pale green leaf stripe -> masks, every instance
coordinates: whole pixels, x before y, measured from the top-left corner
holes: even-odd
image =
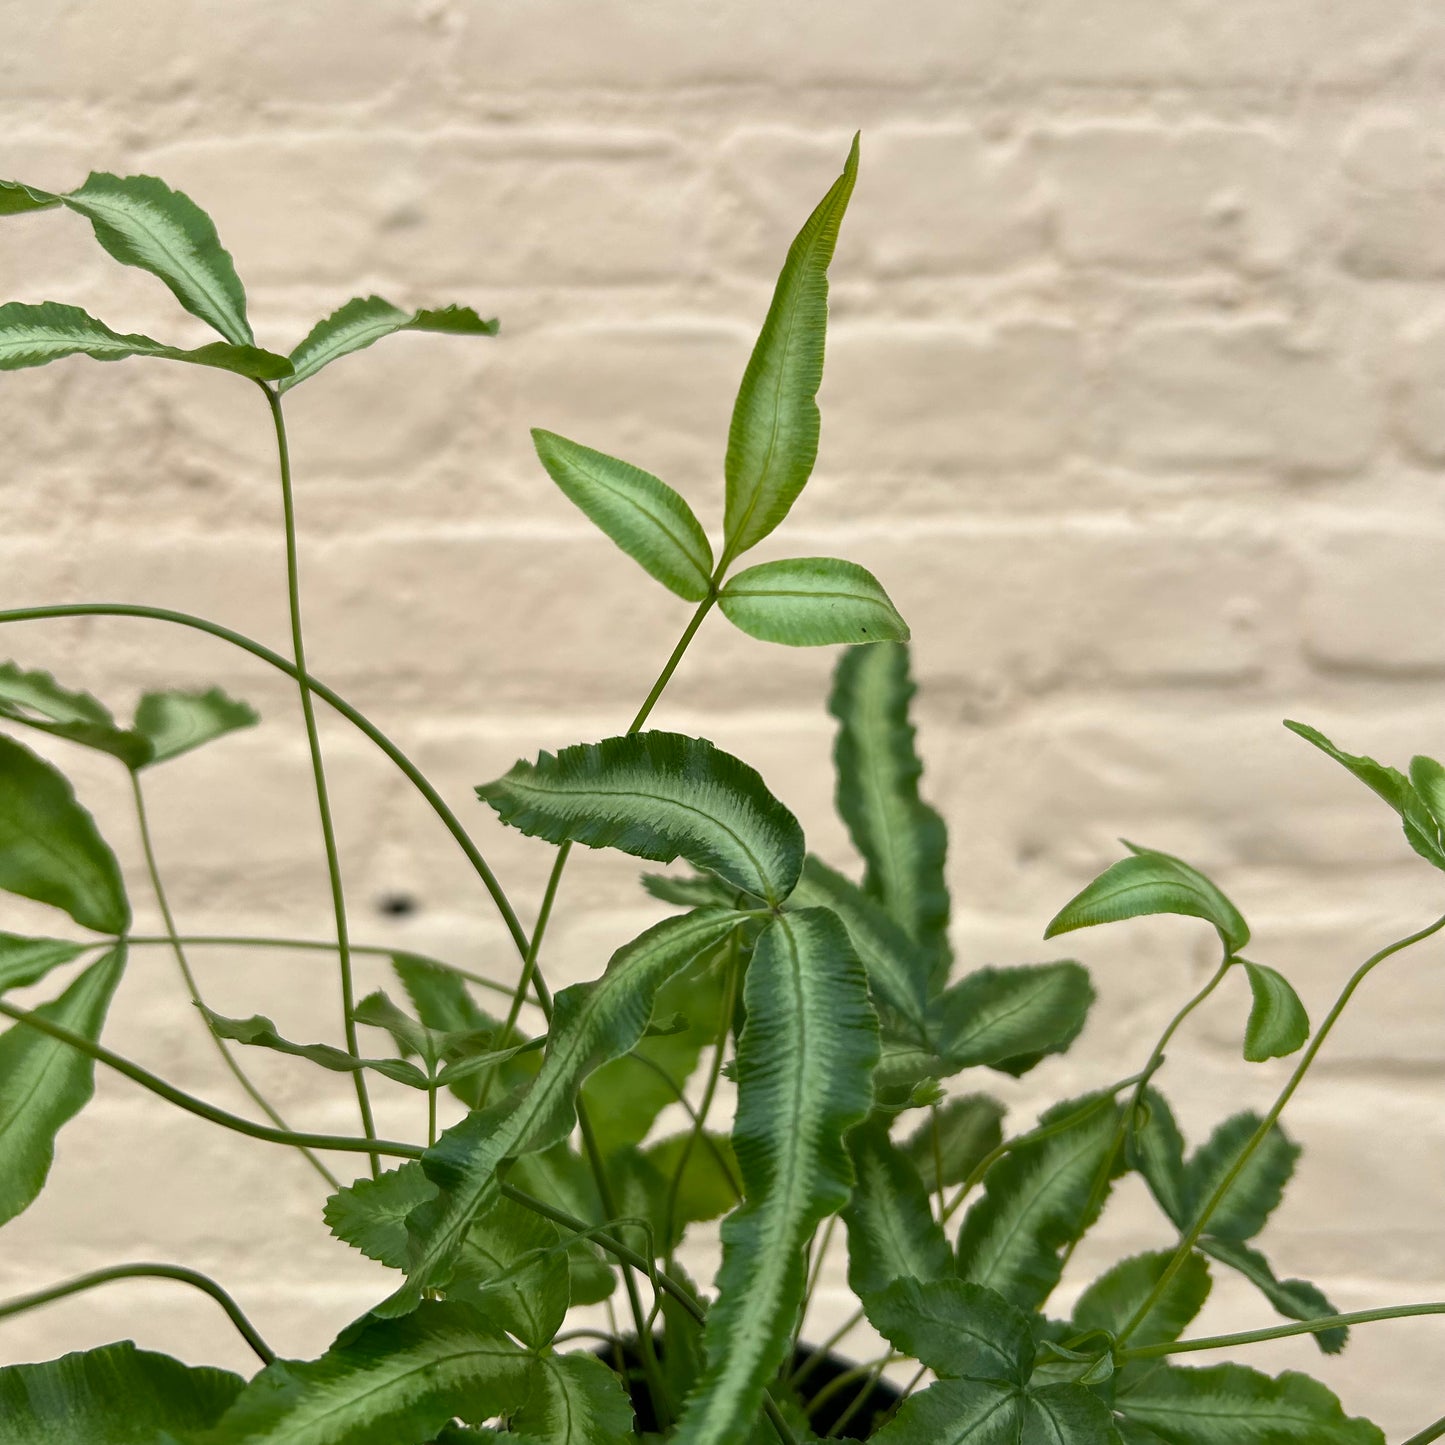
[[[1229,953],[1237,953],[1249,944],[1250,930],[1236,907],[1207,877],[1182,860],[1164,853],[1126,843],[1133,855],[1115,863],[1077,895],[1051,920],[1044,933],[1046,938],[1084,927],[1155,914],[1176,914],[1201,918],[1214,926]]]
[[[692,509],[678,493],[651,473],[551,432],[534,427],[532,437],[541,462],[556,484],[605,534],[655,578],[685,600],[702,601],[712,586],[713,559],[710,544]]]
[[[939,1052],[955,1070],[985,1064],[1013,1073],[1012,1060],[1025,1055],[1031,1063],[1037,1055],[1061,1052],[1080,1034],[1095,996],[1087,971],[1075,961],[1064,960],[1051,963],[979,969],[963,978],[943,995],[936,1005],[934,1034]]]
[[[828,295],[827,267],[833,255],[841,222],[856,181],[859,139],[855,136],[843,171],[793,241],[778,280],[767,316],[741,382],[731,420],[726,458],[725,557],[730,560],[762,539],[782,521],[810,476],[818,450],[820,419],[815,397],[822,379]]]
[[[1288,1056],[1302,1047],[1309,1037],[1309,1022],[1307,1013],[1295,990],[1281,974],[1269,967],[1242,960],[1252,992],[1253,1001],[1246,1028],[1244,1054],[1247,1061],[1261,1062],[1270,1058]]]
[[[1172,1260],[1172,1250],[1136,1254],[1119,1262],[1089,1286],[1076,1303],[1072,1320],[1077,1331],[1106,1330],[1116,1335],[1122,1332],[1150,1296]],[[1132,1344],[1143,1345],[1177,1340],[1203,1306],[1213,1284],[1206,1261],[1192,1252],[1130,1334]]]
[[[758,1413],[765,1384],[788,1353],[805,1283],[804,1247],[821,1220],[846,1205],[853,1176],[842,1139],[872,1105],[871,1072],[879,1053],[877,1022],[868,1003],[866,977],[841,923],[824,908],[780,915],[761,934],[747,972],[744,997],[747,1019],[737,1050],[738,1104],[732,1136],[746,1202],[722,1224],[723,1257],[703,1336],[707,1367],[683,1410],[673,1445],[729,1445],[745,1437],[747,1423]]]
[[[38,366],[72,355],[84,355],[99,361],[115,361],[138,355],[221,368],[255,380],[272,380],[289,375],[292,367],[286,359],[253,346],[216,343],[192,350],[170,347],[140,334],[119,334],[80,308],[47,301],[39,304],[9,303],[0,306],[0,372]]]
[[[1035,1347],[1028,1316],[1009,1305],[992,1290],[953,1277],[924,1282],[916,1278],[901,1277],[880,1293],[872,1294],[863,1300],[869,1322],[893,1345],[942,1377],[972,1377],[1025,1383],[1032,1369]]]
[[[940,985],[947,974],[950,902],[944,871],[948,835],[941,816],[919,796],[921,769],[908,707],[916,689],[909,672],[909,647],[900,643],[845,650],[836,667],[828,708],[840,725],[835,744],[836,804],[866,865],[863,889],[880,901],[906,933],[929,952],[933,982]]]
[[[230,255],[222,246],[211,218],[187,196],[151,176],[121,177],[94,171],[81,188],[62,197],[65,204],[92,221],[97,240],[115,259],[150,272],[164,282],[185,309],[214,327],[227,341],[239,346],[249,346],[254,339],[246,314],[246,296]]]
[[[848,1283],[854,1294],[864,1300],[904,1277],[923,1282],[937,1280],[953,1273],[951,1252],[941,1226],[933,1217],[928,1195],[914,1165],[890,1140],[886,1117],[875,1117],[852,1131],[847,1142],[856,1182],[842,1217],[848,1232]]]
[[[124,934],[132,916],[118,863],[99,833],[91,815],[78,803],[67,779],[51,764],[9,737],[0,736],[0,889],[64,909],[78,924],[103,934]]]
[[[284,392],[341,357],[365,348],[388,335],[407,330],[494,336],[500,327],[496,319],[483,319],[473,308],[455,305],[442,309],[407,312],[376,295],[364,298],[353,298],[317,324],[289,355],[294,373],[282,380],[278,389]]]
[[[1288,1371],[1273,1379],[1246,1366],[1228,1364],[1199,1369],[1175,1367],[1150,1368],[1122,1386],[1115,1406],[1127,1420],[1158,1430],[1166,1441],[1187,1441],[1189,1445],[1238,1445],[1245,1440],[1269,1441],[1271,1445],[1384,1445],[1384,1434],[1366,1419],[1346,1417],[1338,1399],[1323,1385],[1302,1374]]]
[[[440,1137],[422,1160],[428,1177],[442,1191],[439,1198],[418,1208],[407,1221],[411,1236],[407,1282],[383,1307],[388,1314],[413,1308],[423,1289],[445,1285],[455,1256],[474,1218],[497,1197],[499,1164],[520,1154],[544,1150],[567,1137],[575,1121],[574,1102],[577,1089],[590,1072],[634,1047],[646,1028],[659,986],[737,926],[738,915],[728,910],[701,910],[660,922],[614,954],[600,979],[563,990],[557,997],[547,1052],[539,1073],[528,1089],[487,1109],[474,1112]]]
[[[24,987],[36,982],[54,968],[72,961],[85,951],[84,946],[61,940],[26,937],[0,932],[0,993],[11,988]]]
[[[406,1319],[369,1320],[346,1331],[322,1358],[309,1362],[277,1361],[255,1377],[222,1418],[206,1445],[423,1445],[457,1415],[475,1424],[512,1409],[525,1393],[530,1357],[479,1312],[453,1303],[426,1301]]]
[[[940,1381],[907,1399],[894,1419],[872,1438],[874,1445],[1118,1445],[1119,1438],[1109,1407],[1083,1387],[1069,1382],[1036,1390],[1022,1389],[996,1380],[952,1379]]]
[[[791,893],[801,871],[804,854],[803,832],[794,815],[770,793],[756,771],[704,739],[651,730],[565,748],[555,756],[543,751],[534,764],[520,761],[502,778],[476,790],[508,825],[555,843],[578,842],[590,847],[612,847],[653,861],[670,862],[679,856],[776,905]]]
[[[0,717],[115,755],[130,768],[140,765],[150,756],[150,744],[134,731],[119,728],[109,711],[90,694],[62,688],[50,673],[38,670],[22,671],[15,663],[0,664]]]
[[[1258,1233],[1282,1199],[1284,1190],[1302,1150],[1275,1123],[1252,1154],[1206,1223],[1207,1232],[1220,1238],[1244,1242]],[[1246,1110],[1223,1121],[1186,1165],[1187,1219],[1180,1224],[1191,1223],[1230,1170],[1262,1121],[1259,1115]]]
[[[781,560],[752,566],[730,579],[720,593],[717,604],[726,617],[747,634],[760,640],[794,646],[812,646],[906,641],[910,631],[877,579],[862,566],[836,558],[811,557]]]
[[[634,1413],[620,1378],[599,1359],[583,1354],[560,1355],[546,1354],[537,1357],[532,1366],[530,1391],[521,1409],[515,1412],[512,1422],[518,1432],[544,1445],[632,1445]]]
[[[985,1193],[968,1210],[958,1240],[958,1272],[964,1279],[987,1286],[1021,1309],[1036,1309],[1058,1283],[1061,1273],[1060,1250],[1090,1228],[1103,1204],[1103,1198],[1089,1199],[1097,1174],[1113,1143],[1119,1110],[1113,1103],[1084,1117],[1072,1127],[1011,1150],[993,1165],[985,1178]],[[1058,1104],[1039,1119],[1042,1126],[1078,1108],[1079,1099]]]
[[[828,907],[842,920],[865,967],[873,997],[910,1025],[917,1042],[931,1050],[928,1010],[929,961],[920,948],[880,906],[853,883],[811,853],[806,857],[801,877],[788,902],[796,908]]]
[[[0,1367],[0,1441],[5,1445],[117,1445],[190,1440],[214,1424],[243,1388],[242,1377],[216,1368],[191,1368],[166,1355],[138,1350],[132,1342],[125,1341],[43,1362]]]
[[[1005,1110],[997,1100],[981,1093],[952,1098],[938,1108],[932,1118],[927,1115],[903,1146],[930,1192],[942,1185],[960,1184],[969,1176],[978,1163],[1003,1141],[1001,1123]],[[936,1118],[938,1153],[942,1163],[942,1180],[937,1179],[934,1127]]]
[[[0,1225],[19,1214],[38,1196],[49,1173],[59,1130],[84,1107],[93,1094],[93,1059],[23,1023],[14,1023],[0,1038]],[[38,1015],[92,1041],[98,1039],[108,1006],[124,967],[125,949],[119,946],[80,974],[59,998],[35,1010]]]
[[[422,1090],[428,1087],[428,1077],[418,1066],[404,1060],[389,1058],[358,1058],[338,1048],[324,1044],[298,1044],[281,1036],[273,1021],[258,1014],[242,1020],[225,1017],[203,1006],[201,1010],[214,1032],[221,1038],[301,1058],[333,1072],[355,1072],[365,1069],[373,1070],[398,1083]]]
[[[148,740],[151,754],[147,763],[157,763],[169,760],[236,730],[256,725],[260,717],[250,705],[230,697],[217,686],[204,691],[171,691],[146,693],[140,700],[135,715],[135,730]]]

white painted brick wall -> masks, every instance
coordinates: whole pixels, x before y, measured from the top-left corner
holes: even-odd
[[[787,240],[863,127],[863,172],[838,254],[820,466],[785,535],[758,555],[834,550],[875,568],[913,623],[929,791],[950,818],[957,949],[966,964],[1049,958],[1043,922],[1130,837],[1185,854],[1213,872],[1256,925],[1255,955],[1289,971],[1318,1017],[1359,958],[1433,916],[1439,894],[1381,805],[1278,725],[1299,716],[1384,759],[1445,752],[1445,535],[1436,519],[1445,449],[1445,12],[1427,0],[830,1],[493,0],[0,2],[0,174],[65,188],[91,168],[161,173],[212,212],[248,283],[259,337],[284,350],[335,303],[375,289],[406,305],[468,301],[504,319],[496,343],[403,336],[340,364],[291,403],[314,665],[403,742],[472,825],[530,918],[548,851],[490,827],[470,791],[521,754],[616,730],[636,706],[687,614],[572,513],[534,462],[526,427],[545,424],[659,471],[718,527],[721,457],[733,391]],[[221,374],[73,360],[0,383],[0,605],[107,597],[188,608],[286,645],[268,421],[255,393]],[[220,1135],[104,1076],[94,1106],[64,1133],[51,1188],[0,1237],[0,1295],[116,1259],[167,1258],[216,1271],[285,1353],[313,1354],[382,1287],[379,1272],[326,1237],[314,1177],[289,1154]],[[1288,1117],[1306,1162],[1266,1241],[1281,1271],[1316,1278],[1344,1308],[1445,1295],[1440,948],[1427,945],[1369,984]],[[0,649],[126,706],[143,685],[219,682],[258,702],[268,725],[156,774],[151,788],[161,855],[186,929],[324,935],[329,917],[296,704],[288,684],[207,639],[120,621],[17,626]],[[508,942],[451,842],[371,749],[328,718],[325,732],[357,934],[508,973]],[[767,649],[715,622],[706,627],[656,716],[753,759],[799,812],[822,852],[847,857],[830,799],[827,656]],[[1023,1123],[1045,1098],[1097,1084],[1137,1059],[1212,960],[1198,926],[1160,919],[1071,940],[1096,973],[1102,1009],[1073,1053],[1002,1089]],[[0,298],[78,302],[120,327],[201,339],[150,279],[109,264],[74,218],[47,214],[0,223]],[[165,1285],[125,1285],[0,1326],[0,1360],[23,1359],[126,1335],[199,1361],[247,1363],[211,1305]],[[1439,1413],[1440,1330],[1422,1322],[1363,1328],[1341,1361],[1288,1341],[1252,1358],[1319,1371],[1357,1409],[1406,1434]],[[245,1107],[191,1018],[168,958],[148,948],[136,954],[108,1034],[114,1046],[228,1106]],[[1237,1060],[1244,1001],[1236,987],[1181,1038],[1166,1082],[1194,1136],[1232,1108],[1264,1105],[1287,1070]],[[299,1036],[335,1033],[334,978],[316,955],[208,952],[196,961],[217,1008],[271,1013]],[[569,871],[548,965],[556,981],[584,977],[653,913],[625,860],[587,853]],[[300,1123],[351,1129],[348,1087],[265,1057],[247,1061]],[[1069,1279],[1167,1236],[1130,1183]],[[66,757],[143,893],[124,784],[101,759]],[[1259,1300],[1221,1280],[1205,1321],[1216,1328],[1269,1323]],[[415,1133],[412,1101],[382,1096],[385,1127]],[[53,927],[43,909],[5,904],[7,927]],[[421,905],[402,921],[377,908],[394,891]],[[840,1307],[841,1266],[828,1272],[823,1311]]]

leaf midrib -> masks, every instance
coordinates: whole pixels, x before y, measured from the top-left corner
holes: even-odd
[[[353,1395],[339,1405],[295,1422],[296,1428],[283,1434],[268,1431],[269,1445],[285,1445],[288,1440],[304,1443],[307,1437],[302,1432],[325,1426],[327,1421],[344,1416],[358,1405],[383,1392],[405,1384],[412,1376],[437,1370],[441,1366],[469,1358],[487,1359],[498,1358],[506,1359],[516,1351],[494,1347],[488,1350],[471,1347],[438,1356],[430,1356],[408,1367],[402,1374],[390,1376],[369,1389]],[[385,1357],[390,1361],[397,1360],[397,1353]],[[333,1383],[344,1385],[344,1380]]]
[[[770,903],[777,902],[770,884],[769,875],[742,836],[716,815],[677,798],[651,792],[639,787],[610,789],[592,784],[582,787],[573,786],[565,779],[555,779],[551,785],[543,786],[518,778],[509,780],[508,786],[519,792],[530,792],[544,800],[561,792],[571,798],[596,797],[640,797],[690,813],[714,825],[733,840],[752,866],[762,887],[761,895]]]
[[[219,314],[242,339],[240,345],[255,344],[252,331],[243,313],[237,314],[233,309],[222,283],[219,296],[213,294],[204,281],[216,286],[217,277],[203,272],[204,280],[198,280],[190,265],[176,255],[155,230],[140,224],[141,234],[151,241],[161,253],[201,297],[208,307]],[[85,216],[89,210],[98,210],[106,224],[124,237],[123,229],[115,224],[114,215],[133,216],[138,212],[152,219],[159,214],[161,225],[168,224],[168,219],[148,200],[135,198],[135,212],[127,211],[123,203],[117,206],[112,195],[108,208],[104,193],[98,205],[94,196],[69,196],[62,198]],[[174,224],[188,244],[192,244],[181,222]],[[218,328],[229,342],[235,339],[224,329]]]
[[[1035,985],[1027,994],[1021,995],[1019,1001],[1010,1007],[999,1009],[986,1016],[978,1027],[963,1037],[963,1044],[971,1043],[990,1030],[1022,1013],[1031,1010],[1041,995],[1047,994],[1051,987],[1050,979],[1056,975],[1035,976]]]
[[[1097,1141],[1091,1138],[1085,1140],[1065,1161],[1046,1175],[1042,1185],[1034,1191],[1024,1208],[1015,1211],[1012,1221],[1001,1236],[994,1235],[1000,1242],[994,1253],[994,1258],[983,1277],[975,1277],[975,1282],[991,1287],[997,1271],[1004,1265],[1006,1258],[1012,1259],[1016,1240],[1025,1223],[1033,1217],[1053,1191],[1059,1176],[1093,1148]],[[1050,1257],[1054,1259],[1054,1251],[1048,1251]]]
[[[335,332],[329,343],[323,340],[308,354],[297,355],[305,345],[304,339],[291,358],[296,369],[292,377],[286,378],[292,385],[307,378],[341,356],[370,344],[395,331],[404,329],[415,320],[415,312],[410,317],[399,308],[393,308],[396,318],[374,318],[356,322]],[[359,346],[350,345],[359,338],[364,338]]]
[[[685,540],[672,529],[669,516],[651,511],[640,496],[630,493],[616,485],[604,472],[586,472],[586,479],[595,483],[608,493],[614,500],[631,507],[654,525],[664,534],[695,569],[705,591],[710,581],[709,572],[688,547]],[[578,471],[583,470],[574,463],[567,463]]]

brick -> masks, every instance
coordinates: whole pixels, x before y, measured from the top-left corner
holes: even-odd
[[[1074,262],[1149,271],[1185,271],[1215,264],[1250,272],[1274,272],[1288,262],[1296,246],[1301,207],[1287,148],[1279,133],[1256,128],[1203,126],[1167,130],[1155,124],[1115,125],[1082,125],[1054,133],[1047,147],[1048,167],[1058,199],[1060,244],[1066,257]]]
[[[1395,426],[1407,449],[1417,458],[1432,466],[1445,465],[1445,328],[1438,320],[1408,329],[1395,349],[1395,386],[1392,398]]]
[[[1179,1],[1163,7],[1146,0],[1113,0],[1108,6],[1080,7],[1063,0],[1044,0],[1024,17],[1009,63],[1009,71],[1025,82],[1055,82],[1085,84],[1164,83],[1180,80],[1192,71],[1190,48],[1191,35],[1185,8]]]
[[[817,0],[782,8],[757,0],[743,0],[707,14],[657,3],[630,4],[625,0],[605,0],[582,11],[562,0],[542,0],[523,10],[466,8],[455,50],[458,84],[467,89],[504,83],[636,92],[725,83],[798,87],[835,84],[914,85],[942,79],[986,76],[1007,35],[1011,7],[995,1],[934,10],[926,24],[899,24],[897,11],[878,0],[860,0],[843,13]]]
[[[863,137],[858,190],[843,228],[834,278],[852,277],[865,268],[890,278],[1000,271],[1043,258],[1047,222],[1031,146],[1025,138],[990,142],[974,127],[892,125],[871,129]],[[846,152],[847,137],[777,128],[746,128],[729,137],[722,154],[724,188],[713,223],[716,246],[725,260],[753,277],[770,283],[780,268],[790,242],[806,215],[810,196],[820,195]]]
[[[546,285],[635,283],[689,274],[696,266],[694,236],[699,200],[693,165],[664,134],[632,129],[548,129],[496,132],[459,128],[430,136],[386,130],[306,141],[293,136],[177,141],[149,149],[146,163],[211,209],[244,278],[293,286],[299,278],[345,289],[336,304],[373,281],[391,291],[397,304],[473,303],[494,314],[496,288],[545,280]],[[278,213],[292,218],[285,229],[273,224]]]
[[[495,370],[495,405],[508,416],[504,442],[509,481],[507,501],[509,512],[572,524],[580,516],[549,480],[536,457],[528,430],[537,425],[623,458],[658,475],[685,495],[713,536],[720,525],[723,500],[723,461],[734,398],[755,337],[742,327],[688,316],[664,317],[653,323],[536,328],[506,343]]]
[[[1075,442],[1081,414],[1084,383],[1080,338],[1071,327],[1039,323],[1019,323],[976,329],[928,323],[838,323],[830,334],[828,369],[820,399],[824,420],[820,465],[877,476],[1039,466],[1058,459]]]
[[[1093,86],[1122,85],[1188,86],[1192,88],[1274,87],[1308,79],[1336,86],[1376,83],[1408,59],[1419,37],[1420,13],[1416,4],[1376,7],[1362,0],[1247,0],[1225,7],[1183,0],[1155,7],[1138,0],[1113,0],[1106,6],[1079,8],[1060,0],[1048,0],[1027,12],[1007,68],[1023,81]]]
[[[1397,112],[1367,112],[1342,139],[1341,160],[1344,183],[1340,193],[1341,261],[1348,271],[1369,279],[1435,279],[1445,274],[1445,240],[1440,239],[1445,218],[1445,151],[1429,128],[1411,116]]]
[[[1227,324],[1171,323],[1143,327],[1125,342],[1105,383],[1104,422],[1121,457],[1134,464],[1169,467],[1263,467],[1307,475],[1349,473],[1362,465],[1374,450],[1380,421],[1378,397],[1370,381],[1342,354],[1299,341],[1280,323],[1253,320]]]
[[[1187,858],[1216,880],[1250,918],[1269,916],[1296,932],[1319,904],[1317,878],[1366,875],[1385,912],[1411,907],[1410,881],[1429,882],[1404,841],[1395,815],[1337,766],[1281,726],[1280,715],[1289,710],[1320,726],[1344,746],[1404,765],[1412,753],[1430,747],[1429,720],[1417,711],[1396,719],[1369,715],[1338,723],[1306,700],[1262,706],[1169,697],[1136,701],[1125,716],[1096,702],[1063,698],[967,731],[940,726],[941,765],[929,775],[946,818],[988,818],[988,828],[958,833],[949,854],[959,877],[959,897],[975,908],[1035,911],[1039,928],[1069,897],[1120,856],[1119,836]],[[1194,924],[1160,924],[1187,940]],[[1352,919],[1353,937],[1372,920]]]
[[[408,0],[385,0],[369,11],[366,25],[354,24],[354,14],[345,4],[315,6],[303,12],[272,0],[235,7],[220,0],[161,0],[139,12],[122,0],[102,0],[80,12],[9,5],[2,17],[6,41],[0,48],[0,81],[8,94],[57,102],[77,100],[119,106],[131,119],[180,99],[216,106],[219,99],[250,103],[341,104],[375,100],[413,71],[424,70],[438,43],[436,32]]]
[[[1445,603],[1445,583],[1439,567],[1441,536],[1421,525],[1407,530],[1361,527],[1312,539],[1306,555],[1307,575],[1303,615],[1305,644],[1310,656],[1327,667],[1354,669],[1377,675],[1393,672],[1439,674],[1445,667],[1445,645],[1435,621]]]

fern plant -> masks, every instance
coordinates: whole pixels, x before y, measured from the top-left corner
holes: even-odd
[[[155,178],[96,175],[68,194],[0,182],[0,214],[67,209],[85,218],[111,257],[154,274],[222,340],[191,349],[116,331],[73,305],[0,305],[0,369],[36,366],[67,356],[158,358],[225,369],[260,388],[274,429],[284,521],[292,644],[287,655],[200,617],[139,605],[72,603],[0,611],[5,625],[64,617],[127,617],[203,631],[296,680],[333,897],[339,998],[338,1042],[292,1042],[263,1014],[230,1019],[204,1005],[157,866],[144,804],[149,771],[259,721],[253,709],[212,687],[146,693],[127,724],[91,695],[14,662],[1,666],[0,889],[69,915],[61,936],[0,936],[0,1222],[37,1201],[63,1127],[89,1100],[97,1065],[263,1147],[300,1149],[327,1187],[323,1216],[337,1240],[378,1262],[376,1303],[314,1360],[279,1360],[222,1285],[186,1265],[119,1264],[0,1305],[1,1317],[133,1277],[166,1277],[210,1294],[261,1361],[252,1379],[118,1343],[53,1360],[0,1366],[0,1445],[423,1445],[809,1442],[840,1433],[889,1445],[1376,1445],[1384,1436],[1306,1375],[1170,1363],[1171,1357],[1304,1332],[1333,1353],[1356,1322],[1445,1309],[1435,1303],[1340,1315],[1314,1285],[1280,1276],[1254,1244],[1299,1155],[1278,1120],[1356,986],[1379,961],[1445,926],[1440,919],[1369,958],[1313,1036],[1296,992],[1276,970],[1241,957],[1251,935],[1236,907],[1188,862],[1136,846],[1056,915],[1046,935],[1152,913],[1185,913],[1215,928],[1222,962],[1129,1075],[1057,1104],[1006,1138],[1003,1106],[975,1083],[950,1093],[943,1082],[982,1068],[1017,1077],[1075,1041],[1094,998],[1087,971],[1071,959],[958,972],[949,943],[944,820],[921,798],[906,626],[877,579],[851,561],[811,557],[734,566],[786,519],[817,457],[829,266],[857,171],[856,138],[843,171],[794,239],[737,396],[725,457],[724,530],[718,552],[680,494],[646,471],[546,430],[533,433],[540,462],[565,495],[693,613],[626,731],[525,760],[476,792],[499,821],[557,850],[539,915],[525,928],[469,830],[394,741],[307,669],[284,395],[331,363],[403,329],[491,337],[498,327],[466,306],[408,312],[374,296],[347,302],[285,355],[256,345],[239,276],[204,212]],[[507,981],[352,941],[315,714],[318,700],[362,731],[419,790],[470,862],[517,947],[517,976]],[[865,868],[857,880],[809,852],[798,820],[751,766],[700,738],[646,728],[653,707],[711,610],[767,643],[843,646],[832,689],[838,808]],[[217,1109],[118,1055],[101,1042],[107,1009],[137,948],[172,949],[198,1017],[267,1122]],[[1170,1041],[1192,1012],[1235,976],[1251,989],[1245,1059],[1305,1053],[1274,1107],[1229,1118],[1190,1153],[1157,1082]],[[575,844],[693,868],[643,879],[651,894],[679,910],[618,949],[594,980],[551,993],[543,948],[560,878]],[[60,768],[22,740],[27,730],[108,754],[128,772],[164,936],[137,935],[122,869]],[[1178,1235],[1176,1248],[1126,1257],[1087,1287],[1068,1314],[1049,1306],[1074,1249],[1126,1171],[1140,1174]],[[252,1084],[242,1056],[255,1048],[352,1078],[361,1128],[350,1137],[296,1130]],[[1291,724],[1386,798],[1425,860],[1445,870],[1445,769],[1417,757],[1407,777]],[[1220,1269],[1241,1274],[1288,1323],[1229,1337],[1183,1339]],[[800,1323],[841,1220],[857,1313],[820,1346],[799,1341]],[[370,1092],[410,1088],[424,1105],[425,1139],[379,1138]],[[686,1230],[721,1217],[722,1264],[706,1289],[687,1274]],[[387,953],[406,1003],[354,993],[353,961],[359,953]],[[885,1357],[848,1366],[829,1353],[864,1316],[890,1346]],[[603,1302],[618,1324],[600,1335],[568,1315]],[[879,1394],[884,1369],[911,1360],[911,1382]],[[439,1128],[438,1099],[460,1101],[459,1122]],[[721,1116],[722,1078],[736,1087],[731,1128]],[[34,986],[54,996],[23,1008],[13,994]],[[520,1026],[530,1002],[546,1022],[535,1036]]]

